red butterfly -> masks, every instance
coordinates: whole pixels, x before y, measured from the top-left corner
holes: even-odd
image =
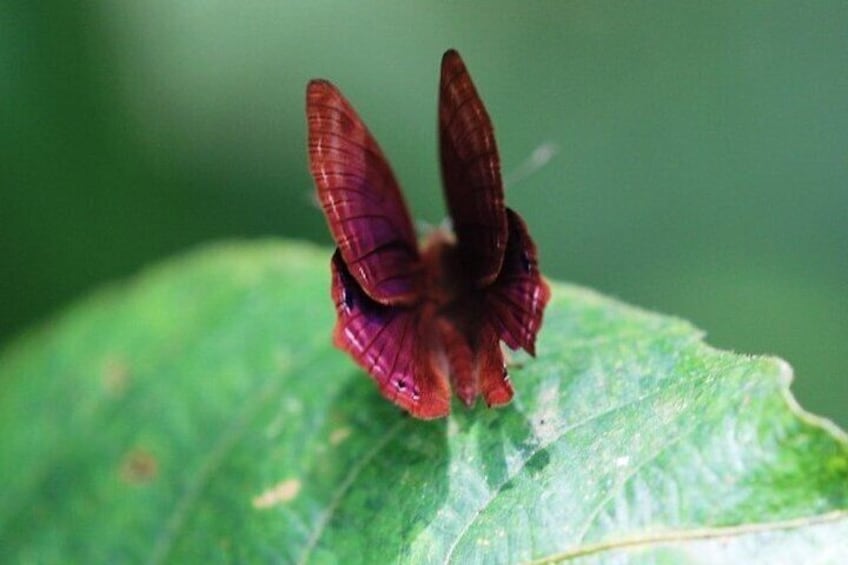
[[[443,55],[439,99],[439,138],[442,179],[455,235],[442,230],[432,233],[420,251],[410,216],[391,169],[380,148],[354,109],[334,85],[324,80],[312,80],[307,87],[310,168],[331,233],[338,246],[332,259],[332,294],[338,317],[334,332],[334,344],[349,353],[375,380],[384,396],[420,419],[438,418],[450,413],[450,384],[460,399],[470,407],[481,393],[489,406],[507,404],[513,395],[499,342],[535,354],[535,340],[550,292],[538,269],[536,248],[520,215],[505,207],[499,160],[491,122],[459,54],[451,49]]]

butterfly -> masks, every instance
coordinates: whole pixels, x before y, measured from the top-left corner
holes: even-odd
[[[470,408],[480,394],[490,407],[510,403],[513,393],[500,343],[535,355],[535,341],[551,291],[539,272],[536,247],[520,215],[505,206],[499,159],[492,123],[459,53],[449,49],[442,58],[438,108],[439,148],[443,186],[453,230],[435,230],[419,248],[412,221],[394,174],[381,149],[350,103],[333,84],[325,80],[311,80],[307,86],[308,156],[320,203],[337,247],[331,261],[331,293],[338,316],[333,335],[334,345],[347,352],[374,380],[383,396],[421,420],[443,417],[450,412],[451,389]]]

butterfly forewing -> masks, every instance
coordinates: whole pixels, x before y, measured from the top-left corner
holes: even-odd
[[[331,231],[349,271],[369,297],[382,304],[410,304],[417,300],[420,290],[419,252],[411,220],[393,173],[378,145],[353,108],[331,83],[320,79],[309,82],[307,90],[307,109],[310,169],[316,183],[318,195]]]
[[[443,187],[461,253],[469,275],[476,286],[481,287],[492,283],[500,271],[507,240],[507,224],[504,206],[504,198],[499,159],[492,123],[462,60],[456,50],[447,51],[442,60],[439,99],[439,142]]]

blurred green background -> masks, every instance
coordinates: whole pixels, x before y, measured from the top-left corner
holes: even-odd
[[[522,213],[539,245],[544,271],[551,277],[587,285],[643,307],[688,318],[707,331],[709,343],[742,352],[779,354],[796,367],[795,389],[804,405],[848,426],[848,186],[848,2],[489,2],[398,5],[386,2],[237,3],[159,0],[137,3],[7,3],[0,7],[0,248],[2,307],[0,338],[4,342],[104,282],[125,277],[154,262],[206,241],[271,235],[330,242],[323,218],[312,204],[305,158],[304,87],[310,77],[332,78],[354,103],[390,157],[417,219],[436,224],[443,217],[435,144],[437,70],[443,50],[454,46],[462,53],[496,124],[510,205]],[[546,165],[529,174],[525,162],[539,147],[559,149]]]

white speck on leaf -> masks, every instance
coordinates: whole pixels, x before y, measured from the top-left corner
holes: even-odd
[[[346,440],[351,434],[351,429],[346,427],[335,429],[330,435],[329,440],[331,445],[336,446],[340,444]]]
[[[297,479],[288,479],[279,483],[252,499],[252,504],[255,509],[266,509],[276,505],[288,502],[294,499],[298,494],[301,488],[301,482]]]

